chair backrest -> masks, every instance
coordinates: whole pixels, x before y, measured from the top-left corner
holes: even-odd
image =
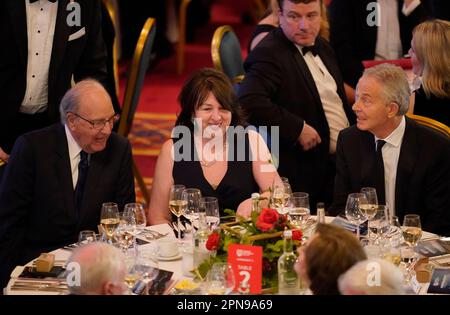
[[[139,38],[136,45],[126,87],[119,127],[117,133],[126,137],[130,131],[140,96],[146,73],[149,64],[150,56],[155,39],[156,29],[156,23],[154,18],[148,18],[143,27]]]
[[[118,21],[117,20],[117,14],[116,10],[111,2],[107,0],[103,0],[103,3],[107,11],[110,21],[112,25],[114,34],[114,38],[111,49],[112,50],[107,53],[112,55],[112,64],[115,88],[116,94],[119,98],[119,81],[118,58],[118,52],[119,44],[118,46],[117,25]],[[107,46],[110,43],[106,43],[106,39],[105,42]],[[103,22],[104,26],[107,22]],[[107,47],[108,51],[111,48]]]
[[[244,73],[243,62],[240,43],[231,26],[225,25],[217,28],[213,36],[211,47],[212,60],[215,68],[224,73],[231,79],[233,83],[239,83],[244,77]]]
[[[412,119],[413,119],[420,124],[427,126],[450,138],[450,127],[449,127],[442,123],[436,120],[426,117],[409,113],[408,112],[407,116]]]

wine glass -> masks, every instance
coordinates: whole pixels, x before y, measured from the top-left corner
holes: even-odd
[[[289,213],[288,212],[290,222],[294,227],[303,229],[310,216],[309,194],[304,192],[294,192],[290,198],[290,202]]]
[[[356,225],[357,238],[359,241],[360,235],[359,227],[361,223],[365,222],[367,218],[361,209],[361,205],[367,205],[367,199],[364,193],[352,193],[348,195],[345,210],[345,214],[347,219],[352,223]]]
[[[124,210],[124,215],[128,213],[131,213],[134,217],[136,228],[136,233],[140,233],[145,229],[147,222],[146,218],[146,214],[143,205],[140,203],[129,203],[125,205]]]
[[[136,229],[136,222],[135,217],[133,212],[129,211],[123,211],[119,225],[116,230],[115,235],[119,245],[122,250],[126,253],[129,248],[133,247],[135,241],[135,237],[134,233]]]
[[[84,230],[79,232],[78,245],[79,246],[80,246],[94,242],[97,240],[96,237],[95,231],[89,230]]]
[[[206,215],[206,222],[209,230],[211,231],[215,230],[218,226],[220,222],[220,217],[218,199],[214,197],[204,197],[200,199],[200,211],[204,212]]]
[[[420,239],[422,235],[421,223],[420,216],[415,214],[408,214],[404,216],[404,217],[402,229],[402,232],[404,240],[409,246],[413,248],[416,246]]]
[[[170,190],[169,203],[169,208],[172,213],[177,217],[178,233],[178,240],[181,244],[181,239],[180,218],[185,212],[187,208],[188,202],[187,196],[184,185],[173,185]]]
[[[413,246],[407,245],[409,246],[404,246],[400,248],[400,254],[402,263],[405,265],[405,270],[404,279],[406,285],[410,282],[413,275],[413,269],[412,267],[414,264],[418,259],[418,255],[414,250]]]
[[[376,213],[378,204],[377,193],[375,188],[371,187],[364,187],[361,189],[361,193],[365,194],[367,200],[367,204],[361,206],[361,210],[362,210],[366,217],[368,222],[367,221],[368,228],[370,224],[370,220],[373,219]],[[369,240],[371,238],[370,229],[369,227],[368,232],[368,236]]]
[[[372,220],[368,222],[369,231],[371,231],[375,236],[375,243],[379,243],[381,241],[379,240],[384,241],[390,229],[388,209],[388,207],[384,205],[378,205],[375,214],[372,219]]]
[[[280,214],[284,214],[285,212],[285,207],[289,199],[290,195],[292,192],[289,183],[284,182],[281,180],[277,178],[278,179],[275,179],[272,185],[271,198],[271,204]]]
[[[101,219],[100,223],[102,227],[103,231],[106,235],[108,243],[112,244],[114,235],[116,230],[119,225],[120,221],[118,206],[116,203],[111,202],[107,202],[102,204]]]
[[[184,215],[190,222],[191,227],[189,231],[187,232],[191,232],[193,228],[194,224],[195,221],[198,220],[199,214],[200,203],[201,195],[201,191],[198,189],[192,188],[188,188],[190,189],[186,189],[188,204],[185,212]]]
[[[207,276],[206,285],[206,295],[228,295],[234,290],[236,282],[235,276],[232,267],[225,262],[219,262],[213,264]]]

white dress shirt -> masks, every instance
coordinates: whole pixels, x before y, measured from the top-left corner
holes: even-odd
[[[398,0],[377,0],[380,12],[379,17],[379,25],[377,28],[377,37],[375,55],[375,60],[393,60],[401,58],[403,54],[403,51],[400,34],[400,28],[398,16]],[[413,10],[421,3],[420,0],[415,0],[407,7],[403,4],[402,13],[406,16],[410,15]]]
[[[403,139],[406,123],[403,115],[401,122],[397,128],[388,136],[384,139],[380,139],[386,141],[385,145],[382,148],[382,152],[384,168],[385,196],[386,204],[390,210],[391,215],[395,215],[395,188],[398,164],[401,146]],[[377,140],[381,140],[375,136],[375,149],[376,147]]]
[[[330,133],[330,138],[329,153],[335,153],[338,134],[343,129],[350,125],[344,110],[342,101],[337,92],[337,84],[318,55],[314,56],[311,52],[307,52],[304,56],[300,46],[296,45],[303,57],[315,82],[329,127]]]
[[[75,189],[78,178],[78,167],[80,160],[80,153],[82,149],[75,140],[66,124],[65,126],[65,130],[68,146],[69,155],[71,168],[72,180],[73,185],[73,189]]]
[[[20,108],[20,112],[30,114],[42,112],[46,110],[48,101],[48,76],[52,50],[55,27],[58,5],[57,1],[53,3],[46,0],[40,0],[30,4],[28,0],[21,0],[25,1],[27,24],[28,50],[26,92]]]

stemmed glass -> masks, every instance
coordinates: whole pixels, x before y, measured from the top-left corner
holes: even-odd
[[[190,222],[191,228],[189,232],[191,232],[193,228],[194,224],[195,221],[198,220],[199,216],[200,200],[202,196],[200,189],[190,188],[186,190],[187,197],[188,203],[187,208],[184,215]]]
[[[369,225],[370,227],[370,220],[373,219],[376,214],[378,205],[377,193],[375,188],[371,187],[364,187],[361,189],[361,193],[365,194],[365,195],[367,199],[367,205],[362,205],[361,208],[367,219],[368,233],[368,237],[370,240],[371,235]]]
[[[107,242],[111,244],[113,243],[113,238],[116,230],[120,222],[118,206],[116,203],[109,202],[107,203],[103,203],[101,213],[101,219],[100,223],[105,234],[107,238]]]
[[[367,199],[365,194],[361,193],[352,193],[348,195],[345,210],[345,214],[347,219],[352,223],[356,225],[357,235],[357,239],[359,240],[360,236],[359,225],[367,220],[365,214],[361,211],[361,206],[367,205]]]
[[[218,199],[214,197],[205,197],[200,199],[200,210],[201,212],[205,212],[206,216],[206,222],[209,230],[211,231],[215,230],[218,226],[220,222],[220,217]]]
[[[142,232],[145,228],[147,223],[145,210],[144,209],[143,205],[139,203],[129,203],[125,205],[124,210],[124,215],[129,213],[134,216],[136,231],[138,234]]]
[[[124,252],[127,253],[128,249],[134,245],[135,239],[134,233],[136,229],[136,222],[135,217],[133,212],[129,211],[124,211],[121,218],[120,222],[115,234],[118,241],[119,245]]]
[[[402,228],[402,232],[404,240],[408,246],[401,248],[401,256],[402,260],[406,265],[406,276],[405,280],[407,284],[410,281],[412,276],[412,272],[411,267],[418,258],[418,256],[414,250],[422,235],[421,223],[420,216],[415,214],[408,214],[404,216]]]
[[[272,185],[271,198],[271,203],[274,208],[281,214],[285,214],[285,209],[290,197],[292,192],[290,184],[288,182],[281,180],[275,179]]]
[[[290,198],[289,217],[289,221],[294,227],[303,229],[310,216],[309,194],[304,192],[294,192]]]
[[[236,279],[232,267],[225,262],[221,262],[213,264],[207,276],[206,287],[206,295],[227,295],[231,293],[234,289],[236,284]]]
[[[384,241],[386,237],[390,230],[389,216],[388,207],[384,205],[378,205],[375,214],[372,219],[372,220],[368,222],[369,231],[375,234],[375,243],[379,244],[380,240]]]
[[[178,240],[181,244],[181,230],[180,217],[185,214],[188,205],[188,201],[185,186],[183,185],[173,185],[170,190],[169,203],[169,208],[172,213],[177,217],[177,222]]]
[[[97,240],[95,232],[91,230],[82,230],[84,231],[80,231],[78,241],[78,246],[80,246],[94,242]]]

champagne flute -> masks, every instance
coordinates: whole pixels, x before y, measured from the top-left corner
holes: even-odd
[[[218,226],[220,222],[220,217],[218,199],[214,197],[205,197],[200,199],[200,211],[204,212],[206,215],[206,222],[209,230],[211,231],[215,230]]]
[[[367,199],[364,193],[352,193],[348,195],[345,210],[345,214],[347,219],[352,223],[356,225],[357,238],[359,241],[360,235],[359,228],[360,224],[366,221],[366,217],[364,213],[363,213],[361,209],[361,205],[367,205]]]
[[[140,203],[129,203],[125,205],[124,211],[124,215],[128,213],[131,213],[134,217],[136,229],[136,231],[138,234],[142,232],[145,228],[147,223],[145,210],[144,209],[143,205]]]
[[[421,223],[420,216],[415,214],[408,214],[404,216],[404,219],[402,228],[402,232],[404,240],[409,246],[413,248],[416,246],[420,239],[422,235]]]
[[[361,206],[361,209],[365,215],[367,219],[368,233],[368,238],[370,239],[371,237],[369,225],[370,225],[370,220],[373,219],[376,214],[377,210],[378,202],[376,189],[372,187],[364,187],[361,189],[361,193],[365,194],[365,195],[367,199],[367,204]]]
[[[169,208],[172,213],[177,217],[177,224],[178,226],[176,230],[178,231],[178,240],[181,244],[181,230],[180,217],[185,213],[188,203],[187,195],[185,189],[185,185],[173,185],[170,190],[169,203]]]
[[[101,218],[100,223],[105,234],[107,238],[107,242],[111,244],[113,243],[113,238],[116,230],[119,225],[120,221],[119,213],[117,204],[112,202],[102,203]]]

